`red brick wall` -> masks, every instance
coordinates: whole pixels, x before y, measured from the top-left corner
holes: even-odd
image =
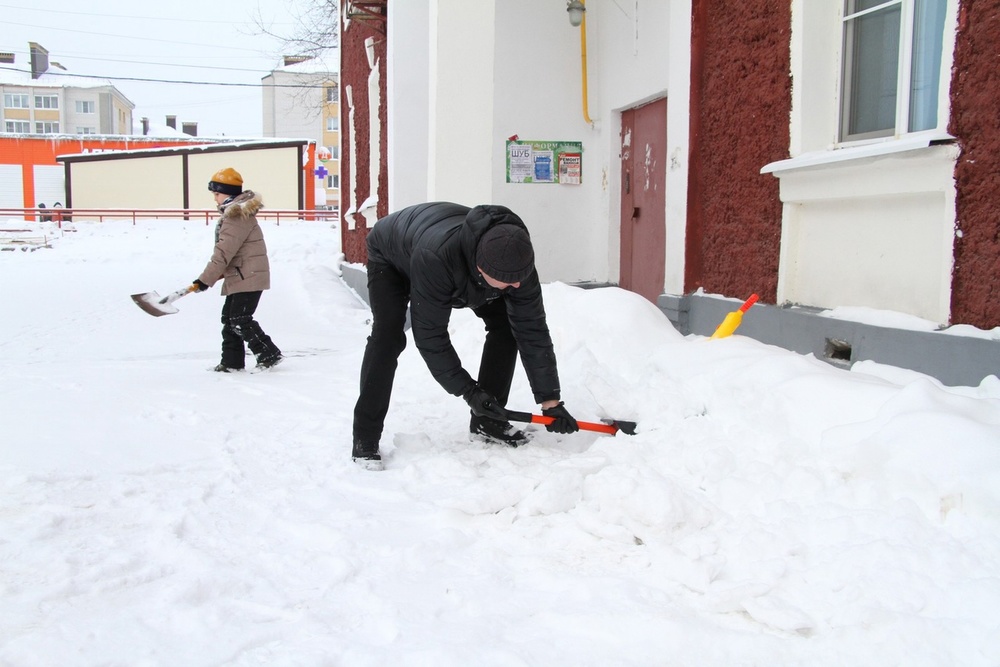
[[[997,109],[1000,98],[1000,47],[996,38],[1000,31],[1000,4],[995,0],[961,0],[951,87],[951,111],[949,132],[957,137],[961,152],[955,171],[957,190],[956,215],[959,235],[955,241],[955,266],[953,270],[952,323],[970,324],[985,329],[1000,327],[1000,114]]]
[[[764,164],[789,157],[789,118],[791,107],[790,52],[790,3],[771,0],[693,0],[691,137],[685,284],[685,293],[701,288],[708,292],[743,298],[757,292],[763,302],[775,303],[782,215],[778,179],[759,173]]]
[[[340,42],[341,58],[340,89],[341,139],[340,184],[341,188],[340,209],[342,224],[342,246],[347,262],[367,262],[365,243],[368,230],[362,217],[354,216],[356,228],[349,231],[349,220],[345,211],[369,198],[370,180],[369,149],[371,133],[369,107],[368,82],[370,71],[365,50],[365,38],[372,37],[375,41],[374,47],[380,73],[381,94],[379,115],[381,126],[379,153],[381,165],[378,187],[378,218],[388,214],[386,66],[385,22],[352,20],[349,29],[344,29],[343,20],[345,0],[341,0],[341,19]],[[347,89],[350,85],[353,91],[354,117],[353,137],[349,119],[350,109],[347,98]],[[351,145],[356,141],[358,164],[352,164]],[[352,177],[357,185],[357,192],[351,190]]]

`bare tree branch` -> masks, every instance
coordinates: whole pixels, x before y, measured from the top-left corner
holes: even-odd
[[[259,34],[271,37],[279,41],[284,55],[290,55],[316,57],[325,51],[338,46],[339,6],[338,0],[299,0],[294,7],[290,7],[291,17],[294,21],[294,25],[288,33],[275,31],[263,18],[259,6],[254,10],[252,18]]]

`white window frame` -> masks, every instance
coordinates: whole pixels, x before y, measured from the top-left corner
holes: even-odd
[[[331,132],[339,132],[339,115],[331,115],[327,117],[326,131]]]
[[[31,123],[27,120],[5,120],[5,130],[7,133],[30,134]]]
[[[943,72],[943,63],[951,61],[943,51],[951,41],[940,36],[942,53],[938,54],[937,91],[934,101],[937,119],[934,127],[910,130],[911,96],[911,87],[914,71],[914,40],[916,4],[919,0],[886,0],[868,9],[852,12],[858,0],[844,0],[844,13],[842,19],[841,99],[840,103],[838,133],[841,145],[890,138],[927,131],[941,131],[946,128],[948,107],[942,100],[942,89],[948,89],[947,73]],[[852,133],[850,129],[852,98],[852,65],[854,29],[860,19],[881,12],[891,11],[899,8],[899,50],[897,54],[897,62],[894,123],[892,127]],[[941,1],[944,20],[944,26],[948,26],[947,0],[925,0],[929,2]]]
[[[75,103],[76,112],[82,114],[92,114],[96,113],[96,103],[91,100],[77,100]]]
[[[36,134],[60,134],[59,122],[55,121],[36,121],[35,124]]]
[[[37,94],[34,96],[35,106],[36,109],[46,109],[59,110],[59,99],[58,95],[41,95]]]
[[[29,109],[29,95],[26,93],[4,93],[4,108],[14,108]]]
[[[78,126],[76,129],[76,134],[87,135],[92,134],[96,134],[97,132],[95,127],[84,127]]]

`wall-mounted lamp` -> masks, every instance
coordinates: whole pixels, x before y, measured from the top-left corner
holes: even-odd
[[[567,3],[567,10],[570,22],[573,27],[579,27],[583,21],[586,8],[584,4],[579,0],[569,0]]]

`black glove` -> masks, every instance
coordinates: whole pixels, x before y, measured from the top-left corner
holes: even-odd
[[[201,292],[210,288],[199,279],[195,279],[192,284],[195,288],[194,292]]]
[[[507,415],[505,410],[500,406],[495,398],[480,387],[478,383],[472,382],[463,393],[463,397],[470,407],[472,411],[476,416],[489,418],[500,421],[507,421]]]
[[[543,415],[554,418],[554,421],[546,425],[546,429],[551,432],[566,434],[576,432],[580,430],[577,422],[566,409],[563,402],[559,402],[556,406],[542,410]]]

